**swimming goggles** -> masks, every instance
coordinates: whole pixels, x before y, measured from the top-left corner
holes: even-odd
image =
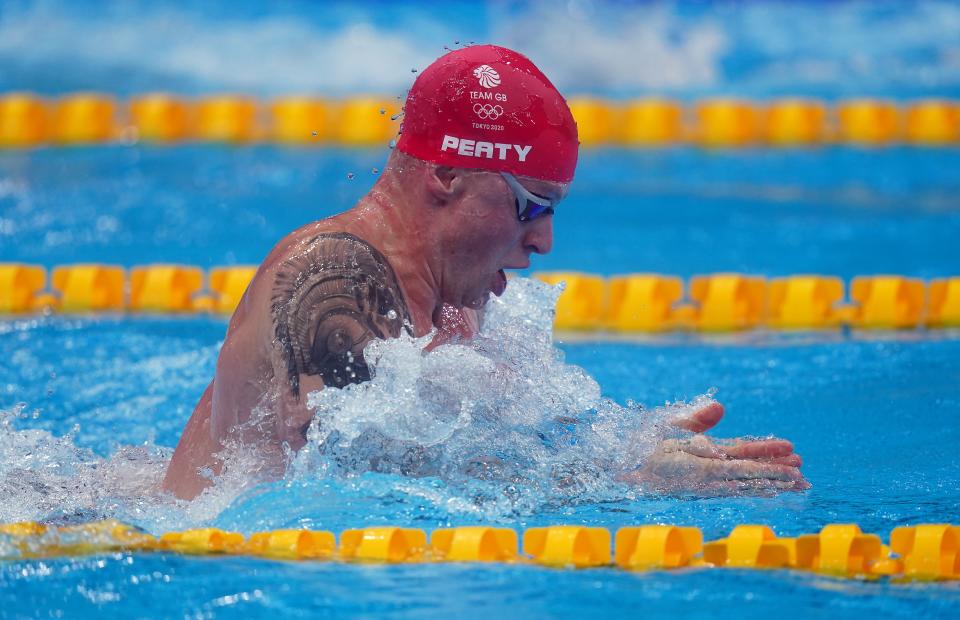
[[[547,198],[534,194],[521,185],[512,174],[504,172],[499,172],[513,192],[515,197],[518,219],[522,222],[530,221],[539,217],[546,215],[552,215],[554,212],[554,208],[559,201],[553,201]]]

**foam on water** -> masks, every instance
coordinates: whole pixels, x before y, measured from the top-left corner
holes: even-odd
[[[0,497],[0,522],[27,520],[79,521],[113,516],[158,531],[210,523],[226,510],[229,522],[250,528],[276,523],[276,518],[237,519],[248,505],[254,511],[265,493],[275,505],[278,494],[289,507],[282,518],[290,521],[317,504],[318,493],[328,505],[338,505],[337,498],[416,506],[451,518],[466,515],[495,519],[535,513],[547,507],[632,498],[637,491],[618,480],[618,475],[635,469],[672,430],[666,419],[703,404],[705,399],[648,410],[632,402],[622,405],[602,396],[601,387],[584,369],[565,363],[563,352],[553,345],[551,325],[559,289],[534,280],[514,278],[503,297],[490,302],[479,337],[467,342],[445,344],[425,353],[430,337],[373,341],[364,353],[374,373],[371,381],[339,390],[329,389],[309,394],[307,403],[316,412],[305,449],[292,456],[284,481],[254,486],[263,463],[253,448],[231,445],[227,450],[228,465],[213,487],[192,502],[176,501],[158,491],[171,450],[151,445],[121,447],[105,458],[75,444],[72,432],[58,437],[45,430],[15,428],[17,420],[29,417],[23,404],[0,414]]]

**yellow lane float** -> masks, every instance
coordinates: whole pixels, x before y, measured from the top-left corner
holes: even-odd
[[[740,100],[717,98],[699,102],[695,107],[695,124],[693,130],[696,141],[705,147],[742,147],[751,145],[757,142],[760,136],[759,127],[759,113],[752,103]]]
[[[823,104],[815,101],[800,99],[782,99],[770,103],[765,110],[763,124],[763,137],[767,143],[777,146],[805,146],[821,144],[826,136],[826,109]]]
[[[858,276],[851,281],[850,295],[854,305],[849,321],[854,327],[865,328],[911,328],[922,324],[925,303],[925,288],[922,280],[891,275]]]
[[[65,145],[73,145],[106,142],[114,139],[119,135],[115,124],[116,103],[112,97],[94,93],[78,93],[58,99],[54,107],[51,138],[56,142]]]
[[[796,566],[796,538],[778,538],[769,526],[761,525],[738,525],[733,529],[728,537],[707,543],[703,546],[703,560],[708,564],[719,567],[744,568],[780,568]]]
[[[363,147],[385,145],[398,134],[400,126],[400,103],[394,100],[372,97],[349,99],[339,104],[336,118],[335,129],[331,135],[334,141],[346,146]]]
[[[897,569],[896,560],[889,559],[889,549],[884,546],[879,537],[873,534],[864,534],[856,524],[830,524],[822,528],[819,534],[799,536],[796,540],[796,568],[848,577],[863,577],[875,574],[889,574]]]
[[[342,532],[340,540],[340,558],[345,560],[372,561],[393,563],[422,561],[427,551],[427,540],[425,531],[418,529],[391,527],[372,527],[364,529],[353,529]]]
[[[257,113],[257,104],[252,98],[235,95],[222,95],[202,98],[196,106],[196,136],[202,140],[237,144],[250,142],[258,138]]]
[[[960,527],[944,524],[929,524],[895,528],[890,535],[890,548],[903,558],[903,575],[908,578],[926,580],[947,579],[960,579]]]
[[[11,93],[0,97],[0,148],[7,147],[19,148],[36,146],[45,142],[48,137],[48,112],[45,103],[39,98],[28,93]]]
[[[558,300],[556,308],[555,326],[559,329],[578,330],[594,330],[600,328],[603,324],[606,311],[606,280],[600,276],[574,272],[543,272],[534,274],[535,278],[554,286],[563,283],[564,289]]]
[[[900,111],[892,102],[866,99],[855,99],[841,102],[837,107],[838,129],[838,141],[863,146],[881,146],[888,145],[896,141],[901,137],[900,116]]]
[[[430,537],[430,547],[436,559],[449,561],[504,562],[515,561],[518,557],[518,536],[514,530],[507,528],[496,528],[481,526],[466,526],[462,527],[435,530]]]
[[[37,308],[37,298],[46,285],[46,272],[43,267],[31,265],[12,263],[0,263],[0,314],[9,314],[29,312]]]
[[[837,327],[840,323],[841,317],[838,307],[844,296],[843,282],[839,278],[813,275],[799,275],[773,279],[769,282],[769,314],[767,318],[767,326],[777,329],[801,329]]]
[[[203,274],[200,268],[177,265],[149,265],[133,267],[130,273],[130,298],[129,309],[138,312],[186,312],[194,309],[193,297],[201,290],[203,283]]]
[[[536,563],[550,566],[583,568],[607,565],[611,560],[610,544],[611,540],[610,532],[604,528],[579,526],[550,526],[530,528],[523,533],[523,549]]]
[[[247,541],[243,549],[245,553],[268,558],[294,560],[315,559],[331,559],[335,557],[337,549],[334,534],[330,532],[292,529],[253,533]]]
[[[614,276],[609,279],[609,300],[606,324],[609,329],[624,332],[652,332],[669,330],[678,326],[674,311],[674,305],[681,300],[683,293],[683,284],[679,278],[663,276],[655,274],[632,274],[624,276]]]
[[[620,124],[619,142],[633,146],[651,147],[677,144],[683,142],[683,109],[677,102],[663,99],[651,98],[630,101],[624,107]]]
[[[190,108],[186,102],[170,95],[162,93],[152,93],[133,98],[130,104],[130,123],[135,132],[134,136],[139,140],[147,142],[168,143],[183,140],[190,137],[191,129],[189,121],[190,117]]]
[[[214,528],[189,529],[182,532],[172,532],[164,534],[160,537],[158,548],[185,554],[201,555],[206,554],[225,554],[242,552],[244,548],[244,535],[234,532],[229,532]]]
[[[942,279],[935,279],[929,283],[929,307],[927,317],[927,324],[932,327],[953,327],[960,326],[960,277]]]
[[[328,140],[335,125],[332,121],[330,105],[322,99],[306,97],[285,97],[274,100],[270,107],[270,126],[269,137],[278,143],[301,144],[311,143]]]
[[[679,568],[699,564],[698,558],[703,550],[703,538],[700,529],[695,527],[680,527],[665,525],[647,525],[638,527],[623,527],[618,530],[615,537],[615,564],[621,568],[631,570],[647,570]]]
[[[957,103],[944,100],[925,100],[912,103],[907,107],[905,114],[905,135],[906,141],[912,144],[926,146],[936,146],[956,144],[960,141],[960,107]]]
[[[257,270],[257,266],[237,266],[233,267],[222,267],[211,269],[209,276],[209,285],[214,294],[212,309],[219,313],[230,314],[235,310]]]
[[[123,267],[94,264],[77,264],[79,265],[57,266],[52,273],[52,287],[58,297],[57,309],[64,312],[89,312],[122,311],[125,306],[125,273]]]
[[[748,329],[759,326],[765,318],[767,287],[766,280],[761,277],[747,276],[742,274],[723,273],[693,277],[690,281],[689,295],[694,304],[692,323],[695,328],[706,331],[724,331]]]
[[[586,97],[574,97],[568,100],[568,105],[577,125],[578,135],[581,145],[590,147],[611,142],[618,124],[619,109],[611,103],[598,99]]]

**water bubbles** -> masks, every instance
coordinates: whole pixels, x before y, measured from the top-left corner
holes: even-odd
[[[391,139],[388,145],[390,149],[394,149],[396,146],[397,142],[395,139]]]
[[[392,115],[390,118],[391,121],[395,121],[403,116],[403,112],[399,112],[399,113]]]
[[[346,175],[346,179],[348,180],[352,180],[355,178],[355,174],[352,172],[348,172]]]
[[[375,175],[380,173],[378,172],[380,172],[378,168],[377,167],[373,167],[371,170],[371,173]]]
[[[313,131],[312,134],[313,137],[317,137],[318,136],[318,132],[317,131]]]
[[[384,108],[380,108],[379,112],[381,115],[385,115],[386,113],[386,109]]]
[[[404,335],[396,339],[371,341],[363,353],[373,378],[365,383],[310,393],[305,400],[316,416],[308,439],[313,446],[296,454],[295,469],[307,478],[315,477],[318,467],[328,476],[353,476],[370,472],[419,477],[441,477],[445,492],[459,506],[476,510],[479,501],[493,517],[525,511],[559,501],[601,501],[630,493],[617,476],[645,461],[665,434],[663,420],[678,413],[675,407],[645,411],[637,404],[620,405],[602,396],[599,384],[582,369],[565,363],[561,352],[552,343],[552,315],[560,290],[532,280],[514,278],[502,297],[490,300],[480,335],[471,341],[439,346],[424,353],[433,333],[419,339]],[[385,315],[393,321],[398,315],[393,309]]]
[[[419,69],[413,68],[411,69],[411,73],[417,73]]]

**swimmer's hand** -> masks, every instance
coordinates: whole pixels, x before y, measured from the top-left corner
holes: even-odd
[[[707,495],[803,490],[811,487],[799,470],[802,462],[789,441],[774,438],[753,440],[713,440],[701,434],[697,434],[689,439],[664,441],[638,470],[622,475],[625,481],[652,492],[683,493],[693,492]],[[723,416],[723,407],[718,403],[710,403],[687,417],[672,420],[673,424],[680,428],[700,433],[715,426]]]

